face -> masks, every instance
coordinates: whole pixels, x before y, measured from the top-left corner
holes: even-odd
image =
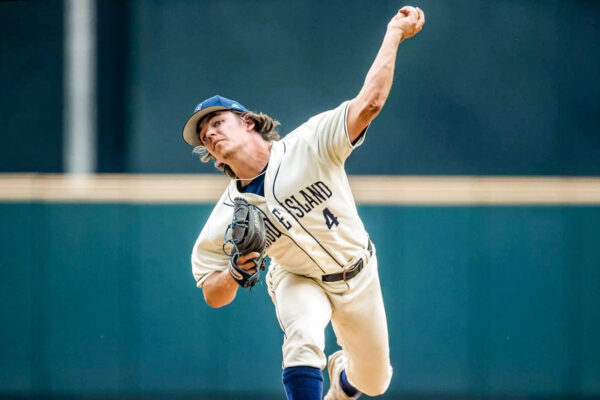
[[[211,155],[219,162],[225,162],[238,149],[245,144],[249,137],[248,133],[251,129],[247,123],[237,115],[230,111],[220,111],[210,115],[202,120],[199,125],[199,138]]]

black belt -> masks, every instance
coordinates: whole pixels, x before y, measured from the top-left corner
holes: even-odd
[[[322,276],[322,282],[329,282],[346,281],[351,279],[360,273],[364,266],[364,262],[362,258],[357,261],[354,265],[347,269],[339,273],[329,274]],[[372,256],[372,245],[370,239],[369,241],[367,249],[369,252],[369,256]]]

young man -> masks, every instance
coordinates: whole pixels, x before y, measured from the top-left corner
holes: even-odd
[[[212,307],[223,307],[234,300],[239,286],[230,274],[229,259],[222,251],[224,231],[232,219],[232,205],[234,197],[242,197],[261,209],[267,230],[267,254],[272,258],[266,281],[284,337],[283,352],[283,382],[289,400],[320,400],[323,392],[321,370],[326,366],[324,331],[330,320],[341,349],[329,357],[328,370],[331,384],[325,400],[356,399],[363,393],[373,397],[386,392],[392,376],[385,311],[380,288],[375,250],[357,212],[344,168],[345,161],[353,149],[364,141],[366,129],[382,108],[391,88],[398,44],[420,32],[425,20],[420,8],[404,7],[390,21],[380,49],[357,96],[336,108],[313,117],[281,140],[273,129],[279,124],[266,115],[252,113],[237,102],[218,96],[206,100],[199,105],[184,127],[183,139],[203,155],[203,161],[213,160],[232,180],[213,211],[197,240],[192,253],[193,271],[198,287],[202,288],[206,302]],[[249,271],[255,271],[253,260],[259,253],[251,253],[239,258],[238,266]]]

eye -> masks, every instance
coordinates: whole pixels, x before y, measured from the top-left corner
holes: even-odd
[[[206,138],[206,132],[203,133],[202,130],[198,130],[198,137],[199,139],[202,143],[204,145]]]
[[[214,125],[215,127],[220,125],[221,123],[222,125],[223,120],[219,120],[215,121]]]

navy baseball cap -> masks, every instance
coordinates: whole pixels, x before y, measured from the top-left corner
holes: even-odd
[[[196,106],[193,115],[189,118],[184,126],[182,133],[185,142],[193,146],[202,145],[197,133],[197,125],[200,120],[207,115],[213,112],[224,110],[228,110],[242,112],[247,112],[248,110],[238,102],[221,96],[216,95],[205,100]]]

